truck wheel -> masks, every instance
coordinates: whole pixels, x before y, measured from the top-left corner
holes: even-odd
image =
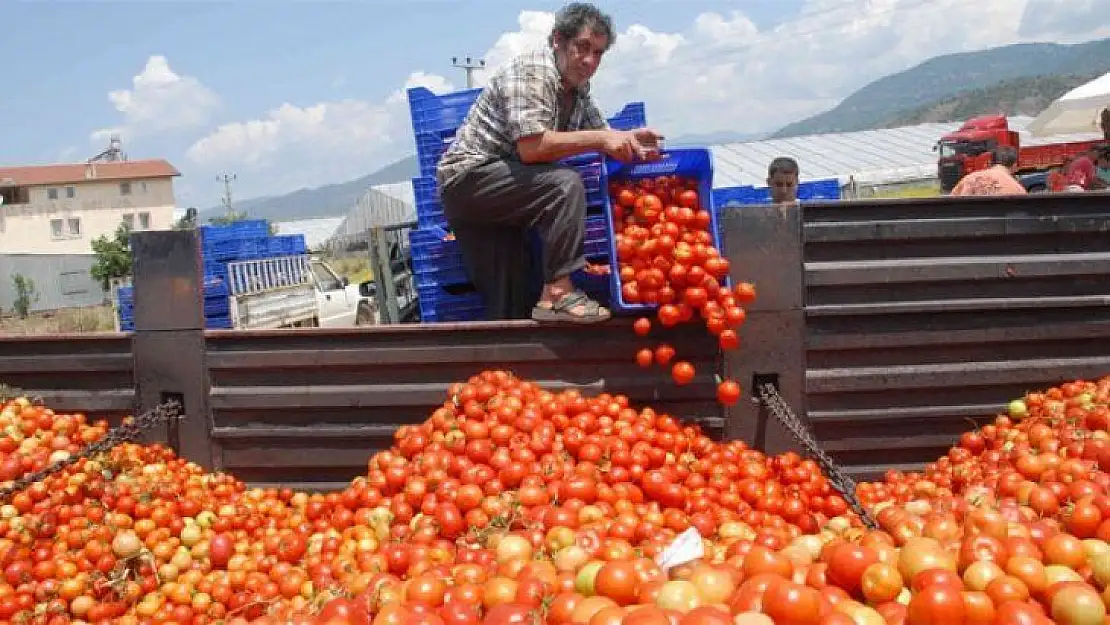
[[[365,305],[360,305],[356,313],[355,324],[357,326],[363,326],[374,325],[374,317],[372,312],[369,307]]]

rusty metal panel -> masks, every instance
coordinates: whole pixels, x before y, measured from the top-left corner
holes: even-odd
[[[98,334],[0,337],[0,382],[40,397],[54,410],[85,413],[94,418],[107,418],[114,422],[134,411],[133,373],[130,335],[117,333]]]
[[[648,405],[702,425],[719,437],[725,424],[714,394],[719,355],[715,344],[702,329],[691,327],[652,337],[652,344],[665,339],[678,347],[680,357],[690,360],[699,372],[695,381],[684,387],[674,386],[666,369],[641,370],[634,362],[635,349],[649,342],[634,335],[627,320],[617,320],[598,327],[547,326],[526,322],[407,325],[360,328],[263,331],[213,331],[206,333],[212,421],[212,464],[255,484],[293,484],[314,488],[334,488],[365,472],[369,455],[390,445],[394,431],[401,424],[421,422],[446,400],[449,384],[465,380],[483,369],[504,368],[551,389],[576,388],[591,394],[606,392],[626,394],[636,405]]]
[[[1012,397],[1070,379],[1110,374],[1110,204],[1104,196],[1076,194],[1026,197],[876,201],[805,206],[803,220],[806,341],[805,409],[811,426],[824,446],[858,476],[873,476],[888,468],[915,469],[945,453],[961,432],[992,419]]]

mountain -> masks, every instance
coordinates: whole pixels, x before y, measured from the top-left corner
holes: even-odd
[[[309,189],[301,189],[285,195],[259,197],[239,201],[234,205],[237,211],[246,212],[251,218],[268,219],[272,221],[286,221],[324,217],[337,217],[346,215],[369,186],[409,180],[418,175],[419,167],[415,156],[407,156],[368,175],[351,181]],[[224,211],[221,206],[198,211],[199,222],[205,222],[210,218],[221,215]]]
[[[1098,75],[1110,71],[1110,38],[1101,40],[1071,45],[1049,43],[1017,44],[980,51],[945,55],[928,60],[908,70],[879,79],[861,88],[831,110],[788,125],[770,136],[776,138],[831,132],[844,132],[875,128],[902,114],[975,89],[985,89],[1002,81],[1041,76],[1064,75]]]
[[[1061,75],[1025,77],[1001,81],[987,87],[968,90],[921,107],[899,113],[883,122],[881,126],[889,128],[926,123],[961,121],[982,114],[1003,113],[1009,116],[1020,115],[1035,116],[1065,93],[1078,86],[1096,78],[1101,74],[1090,74],[1082,76]]]
[[[301,189],[285,195],[261,197],[237,201],[235,207],[237,211],[246,212],[251,218],[268,219],[272,221],[286,221],[316,218],[345,216],[369,186],[406,181],[419,175],[419,166],[415,156],[407,156],[369,175],[350,181],[309,189]],[[718,132],[701,135],[689,135],[667,140],[667,145],[674,147],[718,144],[754,140],[760,136],[730,132]],[[201,223],[224,213],[223,207],[214,207],[199,211],[198,218]]]

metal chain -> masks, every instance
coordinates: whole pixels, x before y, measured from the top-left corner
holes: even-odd
[[[856,496],[856,484],[821,447],[811,432],[793,412],[773,384],[765,383],[758,388],[759,399],[771,414],[782,424],[792,436],[818,464],[828,477],[831,485],[842,495],[849,506],[868,528],[876,529],[880,527],[863,506]]]
[[[37,471],[29,473],[15,481],[7,487],[0,489],[0,502],[6,502],[10,497],[32,485],[73,465],[83,458],[90,458],[108,451],[120,444],[138,440],[143,431],[181,416],[181,405],[175,401],[168,401],[137,417],[110,430],[100,439],[89,444],[82,449],[64,459],[55,462]]]

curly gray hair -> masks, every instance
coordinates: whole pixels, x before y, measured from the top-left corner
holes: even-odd
[[[548,38],[549,45],[553,44],[557,37],[567,41],[575,38],[586,28],[596,34],[604,35],[607,40],[606,49],[610,48],[615,41],[616,35],[611,17],[590,3],[572,2],[565,6],[556,13],[555,20]]]

